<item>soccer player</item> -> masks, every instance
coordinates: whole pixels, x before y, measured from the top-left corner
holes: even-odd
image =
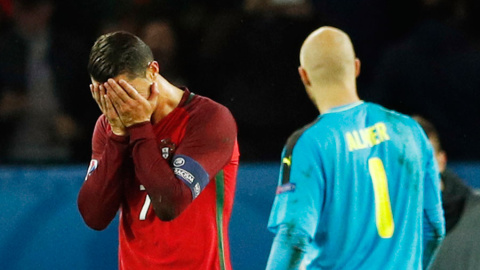
[[[411,118],[359,99],[356,88],[356,78],[359,74],[360,66],[349,37],[341,30],[331,27],[321,27],[308,36],[301,49],[299,73],[308,94],[320,112],[319,116],[314,122],[293,134],[288,140],[282,154],[283,159],[278,186],[268,225],[269,229],[276,234],[267,265],[267,269],[343,269],[421,269],[427,267],[445,232],[439,185],[439,174],[434,158],[432,148],[420,126]]]
[[[105,229],[120,209],[119,242],[119,269],[231,269],[228,238],[228,225],[232,209],[239,155],[236,139],[236,124],[228,109],[209,99],[172,85],[159,74],[159,64],[153,59],[151,49],[136,36],[125,32],[116,32],[100,36],[92,47],[88,67],[92,80],[91,93],[103,113],[96,123],[92,144],[92,158],[88,172],[78,197],[78,207],[87,225],[96,230]]]

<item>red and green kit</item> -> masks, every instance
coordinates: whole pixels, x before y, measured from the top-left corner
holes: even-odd
[[[114,218],[120,209],[119,242],[119,269],[125,270],[134,269],[231,269],[228,235],[228,225],[232,210],[239,159],[236,123],[228,109],[208,98],[196,95],[185,89],[182,99],[176,108],[156,124],[145,122],[128,128],[129,136],[117,136],[113,134],[105,116],[101,116],[96,123],[92,144],[92,160],[84,183],[79,194],[78,203],[80,211],[86,223],[91,227],[98,230],[104,229]],[[175,218],[167,221],[162,221],[156,214],[153,207],[152,197],[170,206]]]

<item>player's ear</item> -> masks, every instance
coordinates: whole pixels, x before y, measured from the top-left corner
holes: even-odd
[[[361,64],[359,59],[357,57],[355,60],[355,77],[357,78],[360,74],[360,70]]]
[[[147,70],[147,78],[148,78],[152,81],[154,81],[156,76],[158,75],[160,70],[159,63],[157,61],[153,61],[149,63]]]
[[[311,86],[311,84],[308,74],[304,68],[300,66],[299,65],[298,70],[299,74],[302,81],[305,86]]]

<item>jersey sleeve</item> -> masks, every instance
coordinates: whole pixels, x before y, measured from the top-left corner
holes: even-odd
[[[433,148],[422,131],[422,138],[425,143],[424,149],[425,165],[424,193],[423,226],[423,250],[424,248],[423,263],[424,267],[427,267],[433,259],[436,250],[445,236],[445,223],[443,209],[441,200],[440,183],[440,174],[434,156]]]
[[[285,225],[283,224],[278,227],[278,231],[274,239],[269,257],[267,263],[266,270],[278,270],[301,269],[303,258],[307,250],[309,237],[304,232],[293,232]]]
[[[80,213],[87,225],[94,229],[100,230],[106,228],[111,221],[115,216],[120,205],[123,195],[123,183],[122,178],[124,175],[124,160],[127,156],[128,152],[128,141],[127,137],[117,136],[111,132],[105,117],[101,116],[97,121],[92,140],[92,156],[85,180],[80,190],[77,201]]]
[[[162,157],[157,145],[151,124],[145,123],[129,128],[131,136],[130,142],[133,146],[132,154],[135,166],[136,177],[144,185],[147,192],[154,199],[161,199],[156,208],[157,217],[161,212],[166,213],[165,219],[169,220],[179,215],[200,193],[209,182],[229,161],[232,155],[236,137],[236,124],[230,113],[225,107],[218,105],[216,106],[208,106],[192,116],[187,125],[184,137],[177,149],[170,164]]]
[[[267,227],[276,234],[281,225],[285,225],[298,234],[306,233],[311,241],[314,237],[321,213],[321,208],[324,202],[324,180],[318,144],[314,138],[310,137],[304,133],[293,146],[287,145],[282,154],[282,163],[280,171],[280,175],[275,197]]]
[[[178,148],[173,157],[173,171],[177,178],[182,180],[191,190],[193,198],[196,198],[209,182],[231,159],[236,139],[237,129],[236,124],[231,114],[228,109],[222,106],[211,106],[202,113],[193,116],[186,129],[186,136]]]

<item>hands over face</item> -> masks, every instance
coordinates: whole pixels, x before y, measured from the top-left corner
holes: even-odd
[[[123,124],[110,99],[107,97],[105,88],[103,84],[94,83],[90,85],[90,89],[93,97],[99,107],[104,115],[106,116],[114,134],[121,136],[127,135],[126,128],[124,124]]]
[[[150,121],[153,113],[155,111],[157,103],[158,91],[156,83],[151,84],[151,91],[150,95],[147,99],[140,95],[135,88],[124,80],[120,79],[118,83],[114,79],[109,79],[104,85],[107,90],[107,97],[111,102],[125,128],[140,123]]]
[[[126,135],[126,128],[139,123],[150,121],[152,115],[156,108],[159,91],[156,82],[151,85],[151,91],[150,95],[147,99],[140,95],[135,88],[124,80],[120,79],[118,83],[114,79],[109,79],[106,83],[97,86],[98,90],[96,91],[96,86],[93,85],[92,95],[102,111],[106,116],[111,126],[114,133],[118,135]]]

